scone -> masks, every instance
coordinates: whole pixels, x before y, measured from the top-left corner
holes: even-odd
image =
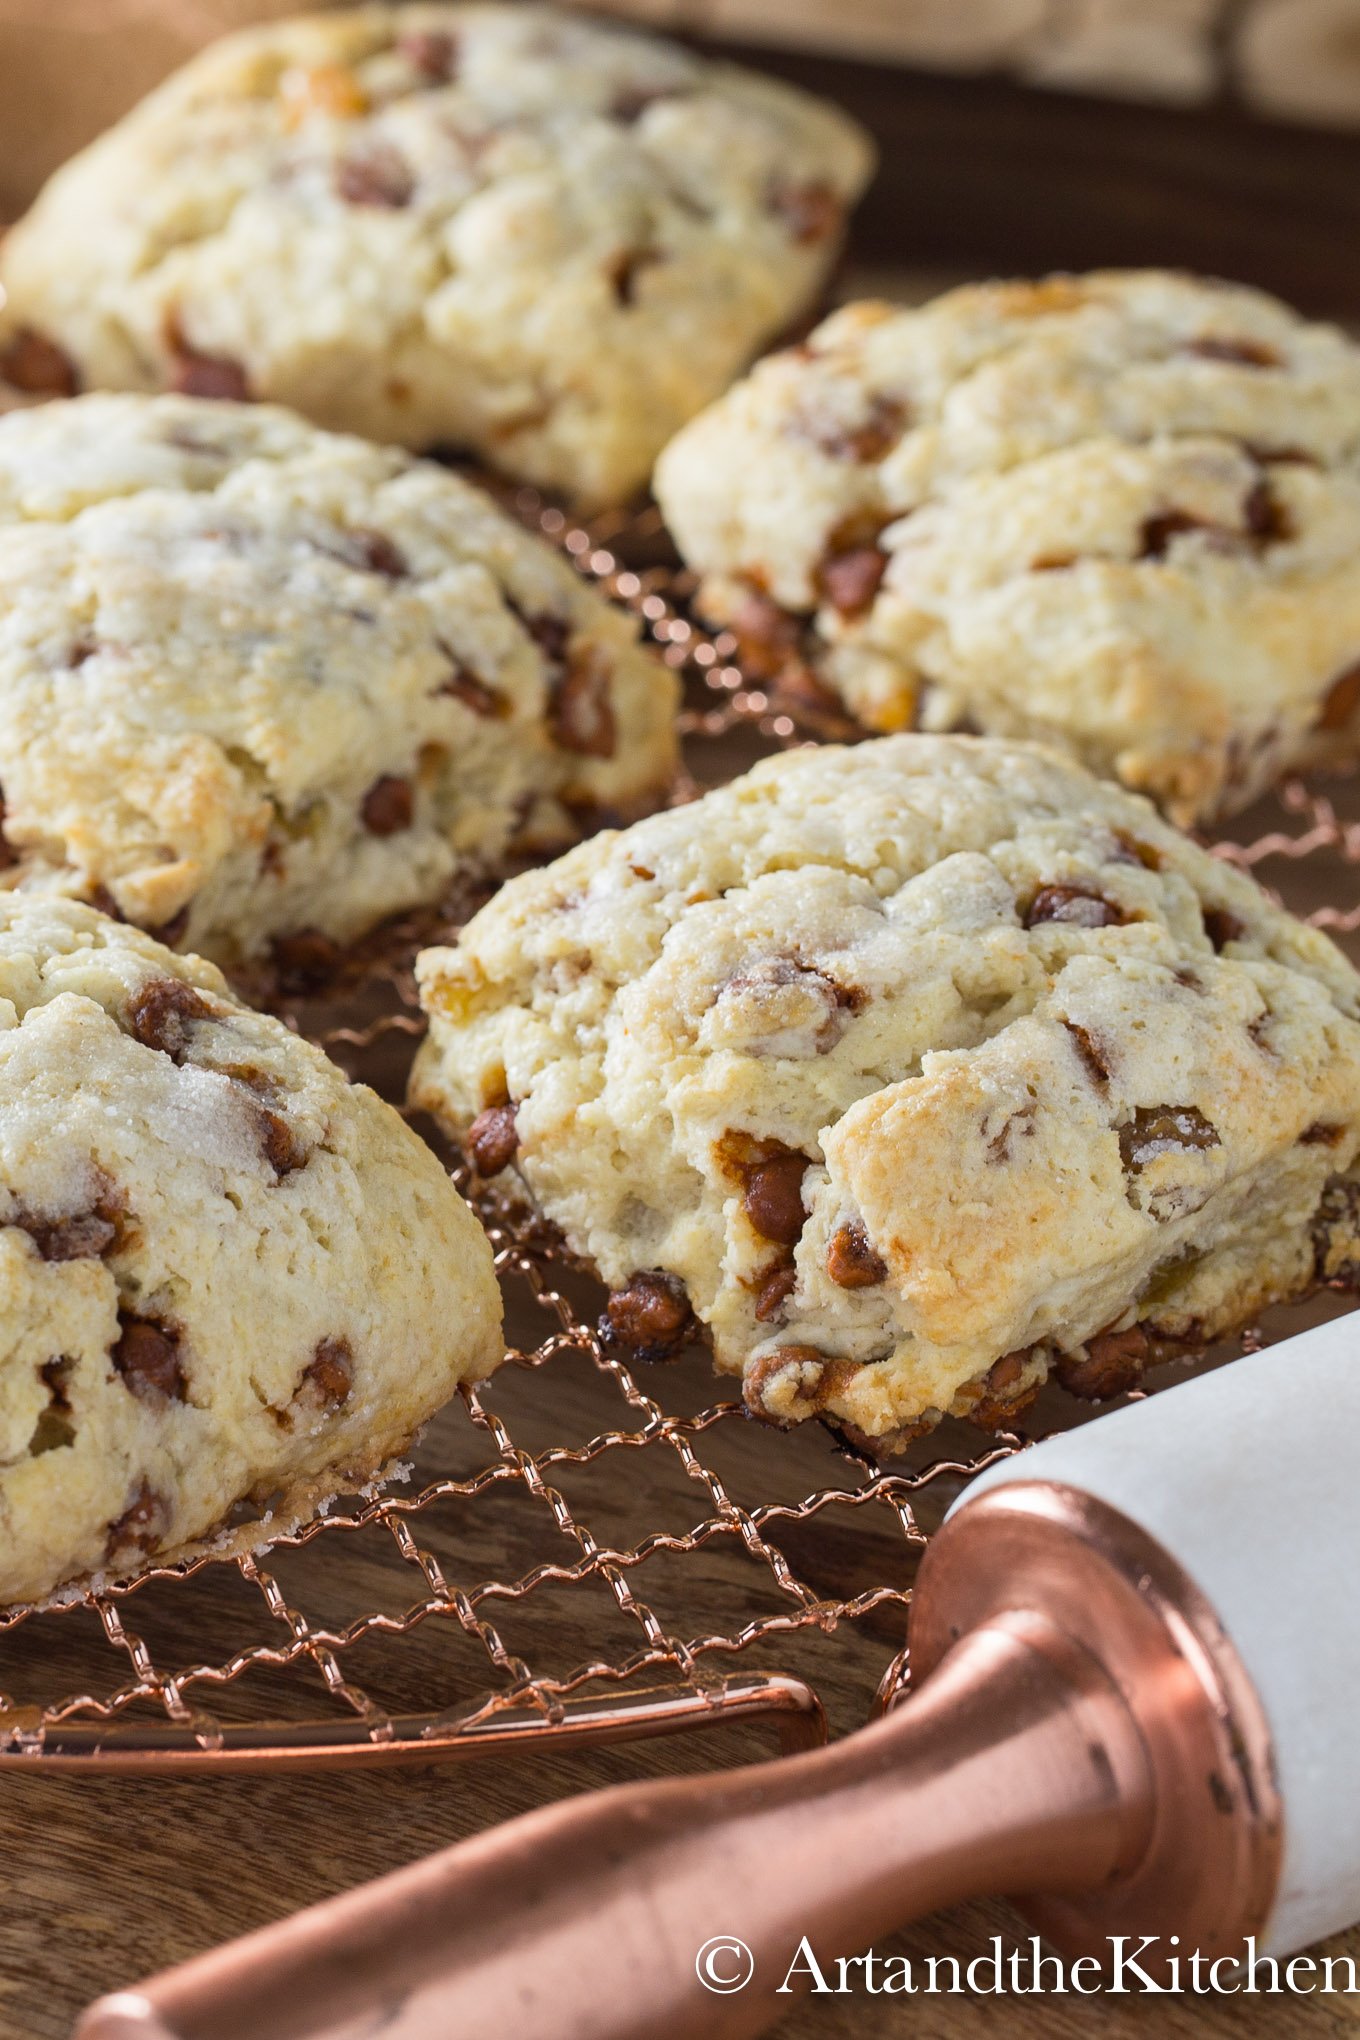
[[[593,504],[621,498],[643,483],[663,442],[815,299],[872,162],[867,137],[844,115],[795,89],[615,28],[534,6],[367,6],[249,29],[208,49],[54,178],[0,254],[7,309],[0,331],[0,372],[28,387],[164,390],[286,402],[325,425],[416,448],[453,443],[498,468]]]
[[[874,730],[968,728],[1058,743],[1092,769],[1147,793],[1183,825],[1243,805],[1287,768],[1352,761],[1360,744],[1360,347],[1254,291],[1149,271],[961,288],[916,311],[863,302],[832,315],[801,348],[774,357],[677,437],[657,467],[657,495],[685,559],[702,573],[701,609],[736,632],[750,669],[843,705]]]
[[[319,1050],[232,998],[216,970],[71,901],[7,895],[0,908],[0,1604],[38,1600],[77,1579],[125,1576],[213,1542],[247,1547],[309,1515],[325,1497],[376,1479],[459,1382],[488,1374],[501,1354],[499,1298],[488,1241],[433,1155],[369,1089],[350,1085]]]
[[[639,812],[662,797],[675,763],[675,678],[636,642],[636,626],[471,486],[435,464],[318,430],[287,412],[169,396],[93,395],[0,418],[0,886],[75,894],[230,966],[274,952],[286,964],[320,960],[388,915],[438,898],[455,875],[570,841],[594,819]]]
[[[461,1139],[493,1191],[528,1201],[611,1286],[610,1332],[653,1355],[683,1339],[691,1309],[754,1411],[783,1423],[822,1413],[882,1450],[949,1412],[995,1422],[1021,1409],[1050,1370],[1090,1397],[1126,1388],[1161,1342],[1201,1342],[1321,1278],[1350,1276],[1360,1243],[1360,980],[1332,944],[1160,820],[1153,808],[1040,747],[997,740],[909,735],[777,755],[699,802],[594,841],[504,888],[450,948],[427,951],[418,967],[430,1029],[413,1077],[413,1099]]]

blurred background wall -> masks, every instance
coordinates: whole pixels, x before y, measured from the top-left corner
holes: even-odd
[[[307,10],[312,0],[0,0],[0,218],[15,216],[44,176],[201,45],[245,22]]]

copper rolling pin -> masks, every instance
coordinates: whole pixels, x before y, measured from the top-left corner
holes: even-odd
[[[805,1934],[821,1964],[865,1948],[915,1916],[975,1894],[1012,1893],[1059,1952],[1109,1957],[1109,1935],[1159,1935],[1142,1966],[1170,1948],[1233,1957],[1253,1934],[1262,1953],[1286,1954],[1360,1916],[1360,1478],[1360,1318],[1333,1323],[1052,1440],[982,1477],[955,1508],[924,1560],[911,1618],[916,1694],[877,1723],[823,1750],[709,1777],[614,1788],[532,1814],[102,2001],[84,2015],[77,2040],[490,2040],[636,2040],[659,2034],[729,2040],[763,2031],[792,2001],[778,1992]]]

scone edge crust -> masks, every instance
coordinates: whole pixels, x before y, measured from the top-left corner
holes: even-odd
[[[0,1605],[41,1601],[89,1581],[123,1578],[203,1549],[252,1548],[341,1492],[379,1480],[460,1381],[481,1379],[501,1358],[500,1300],[487,1239],[430,1150],[366,1087],[350,1084],[319,1050],[235,999],[216,970],[71,901],[0,898],[0,1087],[5,1103],[0,1175],[0,1264],[7,1347],[0,1373]]]
[[[611,1316],[646,1347],[684,1334],[675,1285],[760,1413],[784,1422],[822,1413],[883,1450],[946,1411],[1004,1421],[1054,1367],[1078,1393],[1100,1396],[1131,1384],[1155,1346],[1204,1343],[1272,1301],[1353,1272],[1358,1253],[1353,1165],[1360,1147],[1360,982],[1328,939],[1273,908],[1253,883],[1176,834],[1148,806],[1036,747],[976,739],[903,737],[774,758],[702,802],[581,847],[547,870],[514,881],[469,924],[456,948],[425,953],[418,971],[430,1025],[411,1096],[463,1142],[494,1191],[527,1201],[616,1292]]]
[[[1091,769],[1151,795],[1182,826],[1244,805],[1288,768],[1352,761],[1360,733],[1360,349],[1335,328],[1305,321],[1264,292],[1166,272],[1136,270],[962,287],[916,310],[862,301],[834,313],[798,349],[772,356],[676,437],[657,466],[656,493],[687,562],[702,575],[701,608],[738,635],[749,670],[780,675],[793,695],[841,706],[876,730],[966,726],[1063,745]]]
[[[438,901],[453,879],[570,842],[595,816],[633,816],[663,798],[675,768],[675,676],[637,642],[637,626],[466,481],[425,460],[317,430],[284,410],[102,393],[0,418],[0,777],[5,805],[2,885],[74,893],[231,966],[301,932],[347,944],[389,915]]]
[[[846,115],[782,83],[698,58],[658,39],[534,6],[367,6],[246,28],[207,48],[53,179],[0,255],[8,304],[0,350],[24,386],[182,389],[291,404],[326,425],[422,450],[440,442],[474,449],[493,466],[592,504],[621,500],[644,481],[660,444],[813,301],[872,163],[868,138]]]

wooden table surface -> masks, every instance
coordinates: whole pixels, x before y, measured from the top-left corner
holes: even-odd
[[[618,1780],[665,1776],[770,1754],[769,1732],[742,1727],[609,1748],[552,1748],[462,1765],[396,1771],[148,1780],[3,1771],[6,1900],[0,1913],[0,2040],[62,2040],[87,1999],[546,1801]],[[872,266],[847,282],[913,297],[952,275],[1099,261],[1173,260],[1291,290],[1310,310],[1358,313],[1360,292],[1347,260],[1360,210],[1360,144],[1317,134],[1263,136],[1235,115],[1197,117],[1029,97],[1005,85],[918,78],[763,53],[757,60],[840,94],[877,128],[888,163],[864,216],[859,255]],[[928,2040],[1102,2032],[1114,2036],[1323,2036],[1356,2028],[1360,1998],[866,1998],[809,1999],[783,2022],[784,2038],[910,2034]],[[757,1668],[790,1671],[815,1685],[836,1734],[864,1720],[877,1681],[901,1639],[901,1612],[892,1605],[860,1624],[793,1635],[750,1654]],[[479,1669],[449,1625],[428,1625],[382,1654],[365,1645],[364,1682],[395,1708],[441,1705],[477,1689]],[[157,1588],[127,1605],[162,1657],[208,1655],[250,1627],[239,1574],[218,1568],[192,1597]],[[799,1533],[797,1567],[824,1592],[839,1595],[867,1576],[908,1583],[910,1551],[877,1523],[826,1518]],[[723,1477],[747,1496],[844,1477],[821,1436],[790,1440],[735,1424],[724,1445]],[[101,1649],[71,1618],[0,1636],[0,1690],[33,1699],[100,1663]],[[588,1434],[597,1387],[567,1365],[498,1382],[490,1398],[538,1439]],[[670,1581],[673,1620],[693,1631],[739,1627],[756,1587],[737,1559],[717,1549]],[[530,1642],[536,1664],[563,1666],[626,1643],[610,1629],[618,1609],[566,1595],[535,1601]],[[1026,1933],[1020,1917],[999,1901],[962,1907],[909,1928],[879,1952],[968,1958]],[[471,1577],[506,1576],[544,1550],[541,1523],[503,1521],[489,1508],[443,1528],[448,1554]],[[381,1565],[361,1540],[326,1539],[324,1591],[342,1615],[379,1595]],[[674,1502],[643,1473],[630,1483],[598,1481],[580,1504],[600,1534],[622,1535],[639,1508],[656,1515]],[[1354,871],[1327,858],[1291,873],[1299,904],[1355,900]],[[711,1393],[703,1361],[685,1360],[653,1392],[695,1406]],[[452,1463],[468,1446],[455,1415],[437,1423],[421,1455],[427,1468]],[[267,1680],[238,1704],[269,1711]],[[1360,1960],[1360,1930],[1330,1945]],[[25,187],[10,166],[10,198]]]

